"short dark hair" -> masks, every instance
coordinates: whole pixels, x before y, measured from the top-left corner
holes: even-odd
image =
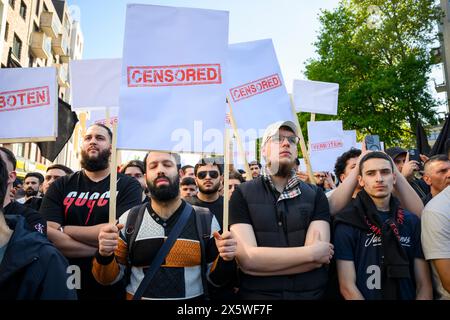
[[[334,172],[340,183],[341,182],[340,175],[344,173],[345,172],[345,168],[349,159],[356,158],[360,156],[361,154],[361,150],[355,148],[351,148],[351,149],[345,152],[340,156],[337,158],[334,169]]]
[[[8,171],[6,165],[6,164],[0,156],[0,211],[4,212],[3,211],[3,203],[6,195],[8,191]]]
[[[95,126],[97,126],[105,129],[107,132],[109,136],[111,142],[112,142],[113,136],[113,134],[110,128],[107,126],[101,123],[94,123],[96,124],[92,124],[89,128]]]
[[[359,175],[362,175],[363,168],[363,164],[367,161],[371,159],[383,159],[389,162],[391,167],[392,171],[394,171],[394,165],[390,156],[382,152],[378,151],[372,151],[374,152],[370,152],[363,156],[361,160],[360,159],[359,170]]]
[[[54,169],[58,169],[63,171],[68,175],[72,174],[73,172],[74,171],[70,168],[64,165],[58,164],[53,164],[49,166],[46,171],[47,173],[50,170]]]
[[[211,165],[215,165],[218,167],[220,175],[224,174],[223,173],[223,159],[218,157],[206,157],[201,159],[200,159],[198,163],[195,165],[194,170],[194,175],[197,176],[198,169],[203,166],[205,166],[209,164]]]
[[[181,166],[181,158],[179,154],[178,153],[170,152],[162,152],[168,154],[175,158],[176,166],[177,164],[177,169],[180,170]],[[150,153],[156,151],[148,151],[145,157],[144,158],[143,163],[144,161],[144,173],[146,172],[147,168],[147,159]]]
[[[238,180],[242,183],[246,182],[246,181],[241,174],[237,171],[231,171],[229,174],[229,179],[234,179]]]
[[[125,174],[127,168],[132,167],[137,167],[143,173],[141,174],[145,174],[145,166],[143,161],[139,160],[132,160],[127,163],[126,164],[126,165],[121,168],[120,173]]]
[[[190,165],[185,165],[181,167],[181,171],[182,171],[184,175],[186,173],[186,169],[193,168],[194,170],[194,166]]]
[[[424,164],[424,171],[426,171],[426,170],[429,166],[430,165],[435,162],[448,162],[450,161],[447,155],[442,154],[438,154],[429,158]]]
[[[190,185],[196,185],[195,179],[191,177],[185,177],[181,180],[180,184],[181,186]]]
[[[249,164],[249,166],[256,165],[257,165],[261,170],[262,166],[258,161],[254,160],[253,162],[252,160]]]
[[[6,157],[11,164],[13,165],[13,170],[16,170],[17,161],[15,156],[13,152],[5,147],[0,146],[0,151],[4,152],[6,155]]]
[[[44,180],[44,176],[41,173],[37,172],[30,172],[25,175],[24,181],[29,177],[33,177],[38,178],[40,184],[42,184]]]

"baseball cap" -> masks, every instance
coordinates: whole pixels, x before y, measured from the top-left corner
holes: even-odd
[[[407,152],[407,150],[397,146],[393,147],[386,149],[386,152],[394,161],[396,157],[402,154],[406,154]]]
[[[295,124],[291,121],[279,121],[269,125],[266,129],[263,136],[262,142],[262,146],[264,146],[267,141],[268,141],[270,137],[278,133],[280,127],[285,126],[289,128],[293,131],[296,136],[298,136],[297,128]]]

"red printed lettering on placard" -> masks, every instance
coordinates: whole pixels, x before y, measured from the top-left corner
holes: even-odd
[[[234,88],[230,89],[230,93],[233,100],[235,102],[263,93],[281,86],[281,80],[278,74],[275,74],[270,76],[259,79]]]
[[[25,109],[42,106],[49,105],[50,103],[50,95],[48,86],[43,86],[45,87],[40,87],[20,90],[12,91],[0,92],[0,112],[5,111],[12,111],[21,109]]]
[[[331,149],[340,148],[343,146],[343,142],[340,140],[331,140],[333,141],[329,141],[317,143],[312,143],[311,146],[311,150],[314,151],[321,151]]]
[[[191,65],[181,65],[159,66],[131,66],[127,68],[128,87],[148,87],[171,86],[203,85],[210,84],[222,84],[221,68],[220,64],[193,64]]]

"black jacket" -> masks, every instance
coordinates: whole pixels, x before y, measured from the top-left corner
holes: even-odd
[[[47,231],[47,222],[39,212],[32,208],[19,203],[16,201],[11,201],[4,209],[4,216],[13,215],[20,215],[24,217],[30,230],[37,231],[46,235]]]
[[[76,293],[74,289],[68,289],[67,284],[68,275],[67,270],[68,264],[65,258],[49,241],[46,237],[37,232],[31,231],[25,227],[26,223],[22,216],[15,216],[9,215],[4,217],[8,225],[14,231],[8,244],[2,261],[0,264],[0,300],[33,300],[38,299],[47,300],[68,299],[72,300],[76,299]]]

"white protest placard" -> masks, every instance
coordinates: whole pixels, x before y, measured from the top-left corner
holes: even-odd
[[[91,125],[100,123],[105,125],[109,127],[111,127],[114,122],[118,124],[118,117],[119,109],[120,108],[117,107],[113,108],[109,108],[109,123],[107,123],[106,114],[106,110],[102,109],[94,109],[89,111],[89,115],[87,120],[86,121],[86,127],[90,127]]]
[[[92,59],[90,60],[74,60],[70,62],[71,95],[72,107],[73,110],[80,109],[90,109],[112,107],[119,107],[119,96],[121,76],[121,71],[122,59]]]
[[[314,122],[308,122],[307,124],[309,143],[310,158],[313,171],[333,171],[336,160],[344,151],[344,135],[342,127],[342,121],[316,121]]]
[[[294,80],[293,85],[293,96],[297,112],[309,112],[319,114],[324,114],[337,115],[338,97],[339,86],[337,83],[333,83],[305,80]]]
[[[271,38],[250,42],[233,44],[229,46],[227,81],[227,95],[232,108],[237,127],[245,132],[250,131],[256,132],[258,137],[262,136],[266,127],[271,123],[282,120],[293,120],[290,103],[290,99],[287,93]]]
[[[130,4],[127,7],[124,44],[118,132],[118,148],[140,150],[151,149],[190,152],[208,152],[223,153],[223,139],[226,99],[224,72],[228,47],[228,12],[211,10]]]
[[[344,137],[344,144],[343,149],[346,151],[350,150],[352,148],[356,148],[357,139],[356,138],[356,130],[343,130]]]
[[[0,140],[3,142],[22,142],[55,141],[57,134],[57,111],[58,101],[56,87],[56,68],[52,67],[45,68],[0,68]]]
[[[307,171],[306,164],[304,158],[299,158],[299,169],[298,171],[306,172]]]
[[[239,153],[238,143],[237,143],[236,139],[233,139],[233,155],[232,157],[235,168],[242,169],[246,170],[245,163],[246,159],[247,163],[253,161],[257,159],[256,152],[256,142],[255,140],[251,140],[251,141],[247,139],[246,140],[242,142],[244,150],[245,150],[245,159],[243,155]]]

